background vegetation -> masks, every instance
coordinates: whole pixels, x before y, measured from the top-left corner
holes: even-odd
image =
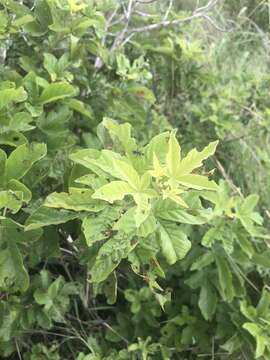
[[[0,0],[0,355],[2,359],[51,360],[65,359],[88,360],[213,359],[270,359],[269,229],[270,209],[270,102],[269,97],[270,1],[232,0],[215,1],[147,0]]]

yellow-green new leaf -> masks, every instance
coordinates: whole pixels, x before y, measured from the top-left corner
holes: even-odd
[[[104,209],[105,205],[98,201],[93,199],[92,198],[93,191],[91,190],[77,189],[73,188],[69,193],[53,193],[49,195],[45,201],[44,206],[54,208],[60,208],[68,210],[81,211],[98,212]]]
[[[92,198],[97,199],[99,199],[107,201],[111,203],[118,200],[123,200],[123,199],[126,195],[131,194],[135,191],[134,190],[127,182],[123,181],[112,181],[112,182],[103,186],[96,191],[95,192],[92,196]]]
[[[112,120],[113,119],[105,118],[103,121],[103,125],[107,128],[112,138],[117,138],[124,149],[127,153],[129,153],[137,149],[137,145],[135,140],[131,135],[131,131],[132,127],[129,123],[119,124]]]
[[[195,169],[202,166],[202,162],[215,153],[217,145],[218,145],[218,141],[214,141],[216,142],[212,142],[207,146],[200,152],[199,152],[195,149],[191,150],[187,155],[185,158],[183,158],[178,168],[178,177],[189,174]]]
[[[140,178],[137,172],[133,167],[133,166],[124,161],[116,159],[115,158],[113,162],[114,164],[114,168],[117,174],[117,177],[129,183],[135,190],[139,190],[140,188],[141,183]]]
[[[198,190],[209,190],[216,191],[218,188],[217,184],[213,181],[209,181],[207,177],[200,175],[196,175],[190,174],[192,175],[187,175],[179,177],[177,179],[180,184],[186,186],[186,187]]]
[[[171,133],[170,136],[168,146],[169,146],[168,151],[166,158],[166,163],[169,175],[173,177],[175,177],[176,176],[178,172],[178,168],[180,164],[181,156],[181,149],[177,140],[176,137],[175,133]]]

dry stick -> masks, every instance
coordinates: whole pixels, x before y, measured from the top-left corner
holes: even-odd
[[[138,33],[156,30],[161,28],[165,28],[171,26],[176,26],[184,23],[189,22],[192,20],[200,18],[204,18],[211,23],[211,25],[215,27],[218,30],[224,32],[232,31],[232,27],[231,29],[224,29],[217,25],[206,13],[208,12],[215,7],[218,2],[218,0],[211,0],[206,6],[198,8],[189,16],[185,18],[172,20],[173,21],[164,20],[158,23],[130,29],[128,33]]]
[[[218,159],[215,159],[215,161],[217,165],[219,170],[223,176],[227,181],[230,185],[232,189],[236,192],[243,198],[243,193],[242,195],[241,189],[236,186],[226,172],[224,168],[221,163],[220,163]]]
[[[19,360],[23,360],[21,354],[19,346],[17,341],[15,338],[15,343],[17,352],[19,359]]]
[[[212,24],[217,30],[222,31],[229,31],[218,26],[206,13],[215,7],[219,0],[210,0],[205,6],[195,9],[191,15],[185,18],[172,20],[173,21],[165,20],[169,14],[170,8],[172,5],[173,1],[170,1],[169,8],[166,12],[163,21],[155,24],[146,25],[141,27],[128,29],[131,16],[135,8],[138,3],[143,4],[149,4],[154,2],[158,0],[143,1],[141,0],[129,0],[128,8],[125,11],[126,23],[124,27],[121,32],[117,34],[111,49],[111,51],[126,44],[136,33],[146,32],[156,30],[162,28],[171,26],[175,26],[189,22],[192,20],[200,18],[204,18]],[[99,57],[96,61],[95,67],[97,71],[104,65]],[[125,38],[126,33],[128,35],[126,39]]]
[[[170,0],[170,2],[167,10],[163,19],[163,21],[166,21],[167,20],[172,8],[174,1],[175,0]]]
[[[104,46],[106,41],[107,33],[108,30],[112,23],[112,21],[117,13],[119,7],[117,6],[108,19],[105,26],[105,35],[103,37],[101,42],[102,46]],[[101,68],[102,66],[102,59],[99,57],[97,57],[95,63],[95,69],[97,70]],[[115,22],[114,25],[118,23],[116,22]]]

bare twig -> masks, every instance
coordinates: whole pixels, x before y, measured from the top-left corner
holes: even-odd
[[[171,12],[174,0],[170,0],[170,2],[167,10],[163,19],[163,21],[166,21],[167,20],[170,13]]]
[[[210,23],[213,27],[222,32],[227,32],[231,30],[220,27],[210,16],[209,12],[215,8],[219,0],[209,0],[205,6],[198,7],[199,1],[194,11],[189,16],[172,20],[168,19],[173,8],[174,0],[169,0],[167,8],[161,21],[146,25],[135,27],[130,27],[130,22],[132,18],[132,14],[135,13],[145,18],[152,18],[158,15],[146,12],[144,7],[138,9],[137,7],[141,4],[147,5],[148,4],[152,4],[158,1],[164,1],[162,0],[129,0],[125,2],[121,0],[120,8],[122,7],[123,14],[120,16],[113,22],[112,21],[115,17],[118,11],[119,7],[114,12],[107,21],[106,30],[106,34],[102,41],[102,45],[105,45],[106,39],[108,35],[108,29],[115,24],[122,24],[123,28],[117,33],[110,33],[111,36],[115,37],[111,47],[111,51],[124,46],[127,43],[137,34],[156,30],[168,27],[178,26],[200,18],[205,20]],[[95,69],[98,71],[104,65],[100,57],[97,57],[95,64]]]
[[[207,14],[210,11],[215,7],[218,2],[218,0],[210,0],[205,6],[198,8],[196,8],[190,16],[180,19],[176,19],[171,21],[167,20],[164,20],[158,23],[148,25],[136,28],[133,28],[128,31],[131,33],[141,33],[149,31],[157,30],[157,29],[175,26],[189,22],[195,19],[201,18],[205,18],[208,21],[216,28],[220,31],[231,31],[228,29],[224,29],[218,26]]]
[[[227,173],[223,166],[219,161],[218,159],[215,159],[215,161],[220,172],[224,178],[225,178],[232,189],[233,191],[239,194],[242,199],[243,197],[243,195],[240,188],[237,187],[233,182]]]
[[[118,5],[109,17],[106,23],[105,29],[105,33],[104,37],[103,37],[101,42],[102,46],[104,46],[106,41],[107,33],[108,30],[111,25],[112,21],[115,17],[119,9],[119,7]],[[95,63],[95,69],[97,70],[101,68],[103,63],[102,64],[102,59],[99,57],[97,57]]]

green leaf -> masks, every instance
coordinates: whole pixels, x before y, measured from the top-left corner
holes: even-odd
[[[32,193],[31,192],[24,184],[17,180],[13,179],[8,182],[8,189],[13,191],[14,192],[21,192],[23,196],[23,202],[27,203],[31,201],[32,197]]]
[[[268,341],[264,338],[262,329],[256,324],[254,323],[245,323],[243,326],[243,328],[247,330],[254,338],[255,336],[257,346],[256,347],[256,353],[255,355],[256,359],[264,355],[265,348],[269,345]]]
[[[135,189],[131,187],[127,182],[123,181],[114,181],[110,183],[103,186],[97,190],[95,192],[92,196],[93,197],[91,198],[104,200],[109,202],[112,203],[117,200],[122,200],[125,196],[133,193]]]
[[[195,169],[202,166],[202,162],[215,153],[217,145],[218,145],[218,141],[214,141],[216,142],[212,142],[207,146],[200,152],[199,152],[195,149],[191,150],[187,155],[185,158],[183,158],[178,168],[178,176],[181,177],[185,175],[189,174]]]
[[[217,305],[217,295],[215,290],[213,286],[207,280],[202,286],[200,291],[199,300],[198,304],[204,318],[208,321],[212,319],[214,314],[215,314]]]
[[[159,241],[162,252],[167,261],[170,265],[174,264],[178,260],[183,259],[189,251],[191,247],[191,243],[188,239],[185,233],[183,233],[177,225],[172,223],[166,222],[161,222],[158,230],[159,234]]]
[[[121,208],[117,207],[108,207],[105,209],[95,217],[88,216],[83,219],[82,228],[86,241],[87,245],[90,246],[94,243],[98,241],[102,240],[110,236],[111,232],[111,228],[113,227],[113,222],[117,220],[120,216],[120,212]]]
[[[5,169],[7,157],[6,153],[2,150],[0,148],[0,187],[3,186],[4,179],[5,175]]]
[[[24,266],[22,257],[18,249],[18,248],[13,240],[9,241],[5,250],[0,250],[0,289],[4,291],[8,290],[10,288],[15,291],[17,290],[24,291],[29,287],[29,277],[27,272]]]
[[[212,252],[208,251],[201,256],[194,262],[193,263],[190,269],[193,271],[196,270],[200,270],[209,265],[213,263],[215,259]]]
[[[0,134],[0,144],[8,145],[13,147],[17,147],[19,146],[27,143],[27,141],[26,137],[22,134],[16,131],[9,131],[3,134]]]
[[[75,111],[92,120],[94,119],[94,114],[92,109],[90,105],[83,102],[79,100],[75,99],[66,99],[64,102],[69,108]]]
[[[57,77],[57,68],[58,62],[57,58],[53,55],[48,53],[44,53],[44,67],[48,72],[50,75],[52,81],[55,81]]]
[[[233,299],[235,294],[233,285],[232,274],[231,270],[226,259],[222,256],[215,253],[215,257],[218,273],[219,282],[223,296],[230,303]]]
[[[73,86],[66,82],[60,82],[56,83],[53,83],[48,85],[43,91],[38,101],[42,104],[46,104],[59,100],[69,97],[74,97],[77,93],[76,89]]]
[[[139,227],[137,231],[137,234],[138,236],[146,238],[147,237],[155,232],[158,226],[158,224],[156,218],[152,215],[154,214],[150,214],[146,219]]]
[[[23,201],[23,193],[20,191],[0,191],[0,209],[3,208],[9,209],[14,213],[18,212],[22,205]]]
[[[0,110],[9,105],[13,102],[16,102],[14,103],[25,101],[27,98],[27,94],[24,89],[23,87],[20,87],[16,89],[14,88],[9,88],[0,90]]]
[[[155,215],[159,218],[165,220],[187,224],[196,225],[204,224],[208,222],[210,214],[202,211],[195,215],[190,214],[187,210],[183,210],[183,208],[176,203],[168,199],[166,200],[158,200],[155,207]]]
[[[25,223],[25,230],[27,231],[40,228],[51,225],[56,225],[60,224],[65,223],[78,217],[76,213],[64,210],[57,210],[52,208],[48,208],[44,206],[41,206],[31,214],[28,218]]]
[[[92,199],[93,191],[86,189],[80,189],[72,188],[69,193],[53,193],[48,196],[44,202],[44,206],[52,208],[60,208],[68,210],[81,211],[98,212],[104,209],[106,205],[99,202],[99,201]]]
[[[119,234],[113,237],[106,242],[100,249],[96,258],[94,265],[91,270],[91,279],[94,283],[98,283],[104,281],[117,266],[118,266],[122,259],[126,258],[135,246],[136,245],[131,245],[130,239],[125,235],[123,233],[119,233]]]
[[[41,159],[46,155],[47,150],[45,144],[32,143],[30,144],[24,144],[16,148],[10,155],[6,162],[6,167],[5,176],[6,182],[12,179],[16,179],[18,180],[22,178],[30,169],[34,163]]]
[[[209,248],[217,241],[222,241],[223,237],[222,227],[217,226],[209,229],[204,235],[202,239],[202,245],[208,248]]]

